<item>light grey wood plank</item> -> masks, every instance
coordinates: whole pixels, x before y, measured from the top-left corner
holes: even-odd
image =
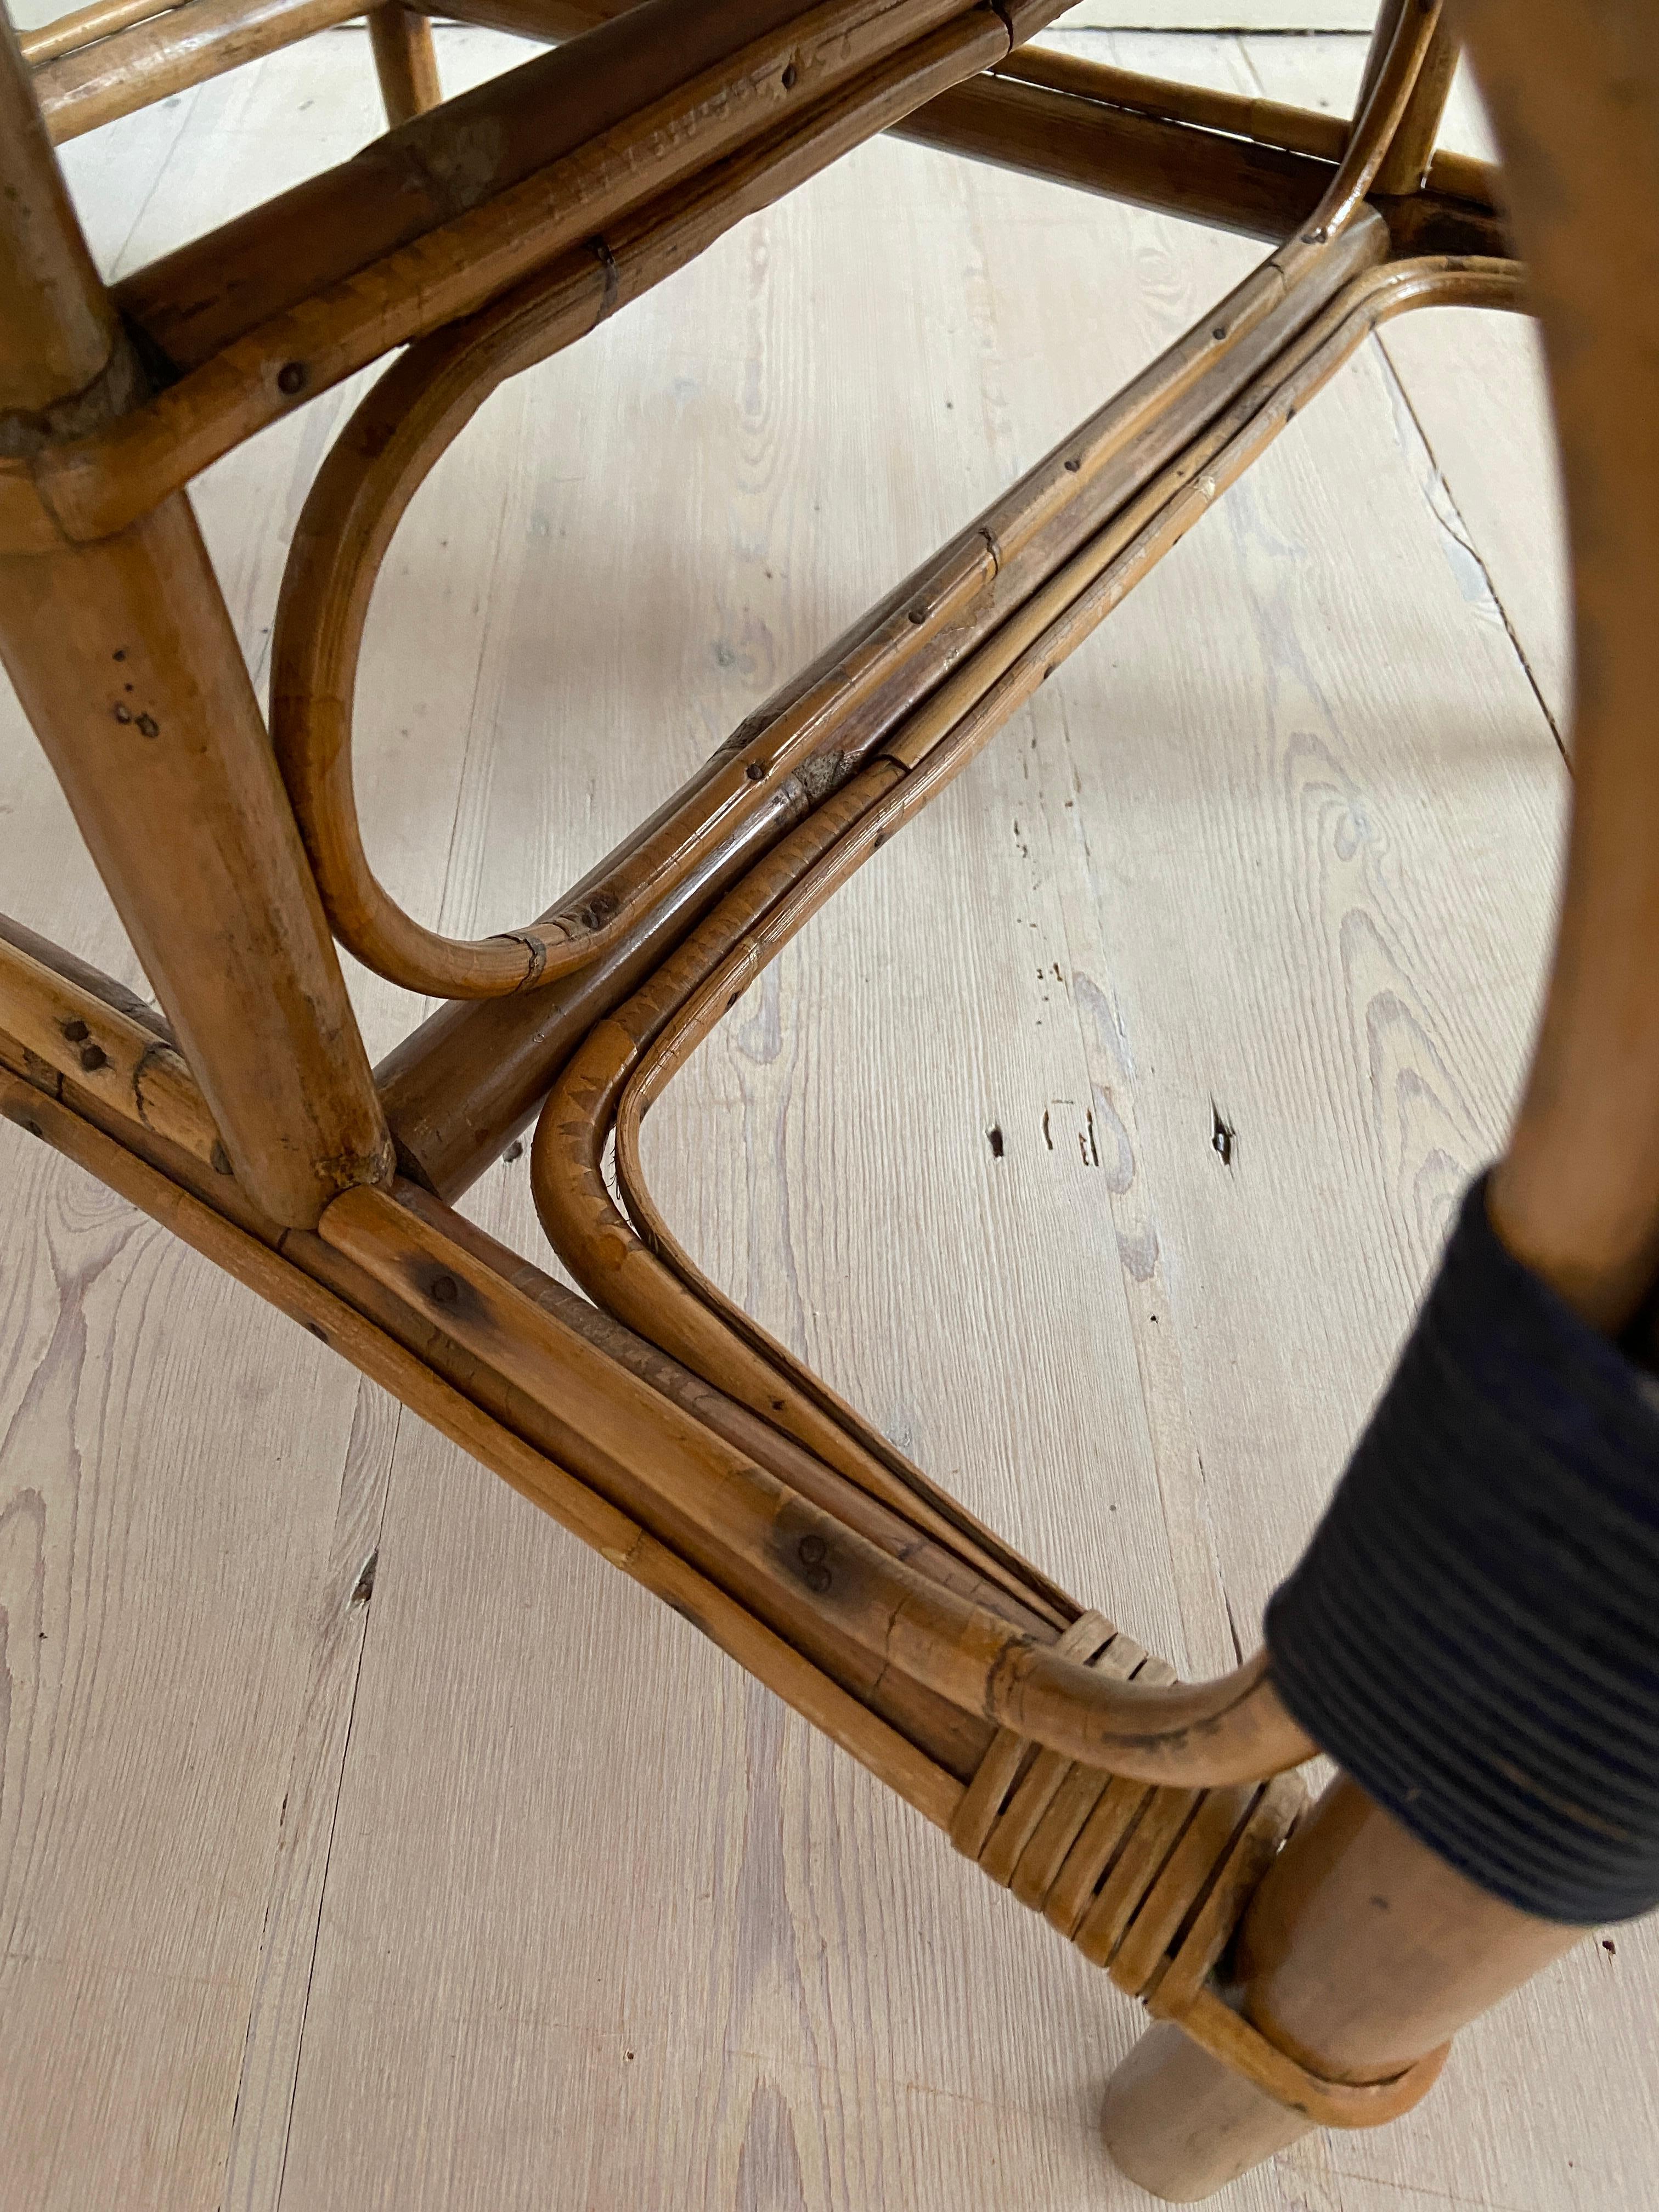
[[[105,2203],[176,2211],[217,2205],[280,1824],[287,1747],[301,1710],[356,1387],[319,1346],[9,1124],[0,1138],[0,2202],[61,2212]]]
[[[365,1379],[359,1382],[329,1553],[318,1578],[302,1697],[292,1732],[278,1822],[278,1838],[259,1945],[258,1965],[241,2053],[221,2202],[228,2212],[264,2212],[279,2203],[295,2085],[307,2007],[319,1922],[370,1607],[376,1583],[388,1475],[402,1408]]]
[[[1380,332],[1377,344],[1396,381],[1397,404],[1412,419],[1425,463],[1419,475],[1455,560],[1462,560],[1472,591],[1496,600],[1552,724],[1565,740],[1570,714],[1571,663],[1564,516],[1541,348],[1530,319],[1508,314],[1442,308],[1406,317]],[[1247,39],[1240,43],[1254,75],[1270,96],[1308,105],[1351,109],[1364,49],[1346,40]],[[1467,67],[1456,81],[1442,133],[1446,146],[1492,158],[1497,150]]]

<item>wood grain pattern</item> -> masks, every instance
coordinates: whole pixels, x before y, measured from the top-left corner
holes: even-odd
[[[1567,580],[1559,477],[1539,340],[1532,323],[1515,317],[1432,312],[1395,325],[1379,341],[1382,358],[1395,374],[1407,443],[1421,441],[1419,472],[1446,536],[1446,557],[1462,572],[1472,605],[1490,599],[1508,628],[1547,714],[1565,742],[1570,717],[1571,641],[1566,625]],[[1356,93],[1364,55],[1358,41],[1256,39],[1240,41],[1250,75],[1281,100],[1346,108]],[[1456,82],[1445,119],[1442,143],[1454,150],[1490,159],[1495,150],[1467,70]],[[1524,515],[1515,506],[1517,486],[1534,488]]]
[[[447,1446],[162,1238],[1,1130],[2,1514],[53,1468],[52,1499],[84,1502],[41,1587],[104,1607],[68,1702],[0,1799],[4,1878],[50,1803],[58,1849],[29,1856],[27,1938],[0,1966],[0,2199],[320,2212],[682,2204],[747,2212],[1133,2207],[1097,2146],[1098,2088],[1138,2022],[1099,1976],[705,1644]],[[1396,324],[995,744],[768,973],[646,1125],[648,1170],[702,1266],[1011,1538],[1187,1671],[1224,1668],[1296,1549],[1386,1368],[1457,1182],[1498,1141],[1529,1022],[1553,872],[1560,758],[1510,633],[1540,675],[1551,599],[1532,422],[1480,410],[1485,318]],[[1249,265],[1247,244],[886,144],[840,167],[574,350],[500,394],[423,490],[390,562],[367,646],[360,775],[375,866],[410,908],[471,935],[546,904],[789,673]],[[1313,2137],[1219,2201],[1226,2212],[1564,2212],[1644,2203],[1656,2143],[1648,2056],[1653,1935],[1615,1929],[1462,2039],[1440,2091],[1376,2136]],[[368,42],[331,36],[69,149],[100,255],[128,267],[377,128]],[[332,394],[210,476],[199,504],[258,676],[281,548],[339,407]],[[8,719],[0,757],[7,905],[138,983],[45,774]],[[1286,99],[1341,98],[1361,42],[1112,38],[1110,60]],[[468,1212],[545,1265],[520,1158],[485,1176]],[[53,1344],[80,1268],[87,1342],[75,1428],[14,1425],[69,1389]],[[517,51],[482,32],[438,34],[448,87]],[[354,970],[373,1053],[419,1008]],[[24,1598],[1,1539],[15,1744]],[[307,1398],[300,1419],[249,1409],[248,1374]],[[368,1622],[349,1601],[386,1487]],[[127,145],[141,187],[118,207],[109,181]]]
[[[312,1644],[332,1633],[324,1564],[357,1386],[297,1331],[271,1332],[251,1300],[82,1176],[21,1142],[9,1147],[5,1267],[0,1276],[0,2185],[9,2200],[62,2211],[100,2201],[155,2208],[217,2203],[274,1867],[283,1856],[286,1747],[301,1708]]]

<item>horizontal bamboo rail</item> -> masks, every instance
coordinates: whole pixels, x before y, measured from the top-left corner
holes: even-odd
[[[735,221],[940,90],[1006,53],[1008,33],[1000,19],[962,0],[830,0],[714,60],[747,21],[786,15],[785,0],[722,0],[686,21],[674,0],[645,0],[642,7],[410,123],[354,158],[126,280],[116,293],[126,318],[180,377],[89,439],[60,441],[29,463],[0,461],[0,551],[109,535],[275,417],[392,349],[475,310],[569,250],[589,275],[595,320],[607,307],[605,264],[590,241],[653,198],[748,147],[755,155],[729,182]],[[660,210],[665,274],[680,236],[675,198]]]
[[[878,64],[945,28],[971,29],[969,0],[825,0],[803,11],[796,0],[717,0],[689,12],[675,0],[648,1],[577,40],[526,62],[124,280],[117,295],[179,370],[196,368],[258,326],[377,265],[395,287],[398,251],[506,202],[533,180],[539,189],[510,204],[514,220],[535,225],[509,275],[486,266],[490,290],[474,290],[441,319],[470,309],[614,217],[702,169]],[[465,246],[497,239],[501,224],[459,232],[440,266],[425,265],[428,281],[447,271]],[[992,45],[1007,52],[1006,31]]]
[[[1000,70],[951,88],[892,127],[895,134],[951,154],[1012,168],[1136,206],[1266,240],[1279,240],[1297,232],[1334,177],[1336,164],[1015,80]],[[1375,204],[1401,257],[1461,252],[1484,258],[1506,258],[1511,251],[1503,216],[1485,201],[1434,189]],[[1455,181],[1474,191],[1479,184],[1464,173]]]
[[[109,33],[46,60],[35,70],[34,91],[55,143],[64,143],[92,130],[362,14],[363,0],[185,0],[163,12],[148,7],[123,27],[112,22]]]
[[[20,33],[19,45],[23,61],[38,72],[44,64],[177,7],[182,0],[93,0],[91,4],[67,14],[42,27]]]
[[[193,1078],[171,1041],[157,1035],[155,1027],[64,974],[63,963],[49,967],[16,943],[15,925],[0,926],[0,1028],[61,1093],[63,1078],[106,1100],[111,1110],[138,1122],[216,1172],[230,1173],[228,1158]],[[27,1068],[28,1060],[12,1063]]]
[[[1266,99],[1134,72],[1060,49],[1033,48],[1013,54],[992,72],[998,79],[1030,84],[1159,120],[1181,123],[1336,165],[1344,155],[1352,130],[1351,118],[1328,112],[1304,109]]]
[[[1304,109],[1259,97],[1146,76],[1056,49],[1030,48],[1017,51],[991,73],[995,78],[1040,87],[1131,113],[1237,138],[1250,144],[1299,155],[1335,166],[1343,158],[1352,129],[1351,119],[1327,112]],[[1379,178],[1379,185],[1389,191],[1413,191],[1425,185],[1431,192],[1491,210],[1501,204],[1496,166],[1473,157],[1431,147],[1426,173],[1410,185]],[[1437,64],[1438,94],[1443,100],[1449,81],[1444,74],[1443,33],[1442,58]]]
[[[158,1011],[133,991],[7,915],[0,914],[0,940],[81,990],[95,998],[169,1045],[174,1042],[170,1026]]]
[[[895,134],[943,151],[1020,170],[1135,206],[1175,215],[1217,228],[1277,242],[1292,234],[1320,199],[1336,165],[1081,99],[1073,94],[996,75],[952,88],[895,125]]]

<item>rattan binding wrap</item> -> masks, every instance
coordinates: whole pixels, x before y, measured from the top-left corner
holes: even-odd
[[[1084,1766],[1006,1729],[999,1731],[961,1800],[951,1827],[956,1847],[1056,1928],[1118,1984],[1280,2102],[1329,2127],[1377,2125],[1408,2110],[1433,2086],[1449,2046],[1442,2046],[1389,2081],[1352,2085],[1317,2077],[1279,2048],[1224,2000],[1213,1978],[1252,1894],[1301,1814],[1307,1793],[1298,1775],[1286,1773],[1264,1784],[1200,1790],[1152,1785]],[[1120,1679],[1166,1686],[1176,1673],[1097,1612],[1085,1612],[1058,1641],[1060,1652]]]

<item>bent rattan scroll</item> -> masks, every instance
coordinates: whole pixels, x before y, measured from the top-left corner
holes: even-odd
[[[1620,421],[1652,420],[1653,349],[1630,335],[1659,193],[1633,210],[1597,277],[1572,196],[1434,149],[1457,46],[1434,0],[1386,0],[1353,124],[1024,50],[1059,1],[472,0],[444,11],[556,42],[551,52],[444,104],[426,18],[388,0],[369,19],[392,131],[362,154],[106,290],[87,258],[48,145],[349,15],[335,0],[100,0],[7,51],[0,73],[0,574],[7,662],[168,1018],[15,925],[0,925],[0,1105],[325,1339],[705,1632],[902,1795],[1179,2035],[1154,2029],[1109,2100],[1109,2138],[1123,2165],[1167,2196],[1199,2196],[1314,2123],[1364,2126],[1405,2111],[1436,2077],[1449,2032],[1569,1938],[1468,1888],[1340,1780],[1310,1814],[1292,1769],[1314,1748],[1279,1704],[1262,1658],[1195,1686],[1055,1587],[908,1461],[699,1273],[645,1183],[638,1133],[649,1103],[805,919],[980,750],[1389,317],[1425,304],[1520,306],[1504,198],[1541,252],[1535,282],[1548,330],[1577,283],[1580,323],[1626,368]],[[483,941],[452,940],[398,907],[373,875],[357,822],[350,750],[358,653],[375,576],[413,493],[491,389],[624,307],[737,222],[879,130],[1262,236],[1274,249],[1253,275],[766,706],[554,910]],[[1558,963],[1539,1066],[1492,1202],[1510,1243],[1601,1328],[1623,1327],[1659,1267],[1659,1019],[1584,975]],[[1639,494],[1609,476],[1586,574],[1602,593],[1578,757],[1593,763],[1569,874],[1563,940],[1654,893],[1659,779],[1626,704],[1634,608],[1659,568]],[[325,460],[293,540],[274,647],[269,744],[183,489],[193,475],[269,422],[401,346]],[[1626,0],[1549,82],[1521,51],[1553,0],[1458,9],[1509,131],[1589,174],[1621,116],[1631,162],[1659,164],[1659,58]],[[468,1224],[448,1203],[532,1116],[537,1209],[580,1297]],[[341,982],[334,939],[386,977],[450,1002],[371,1073]],[[1402,1961],[1365,1922],[1380,1886],[1439,1934]],[[1583,1165],[1585,1116],[1622,1163],[1608,1189]],[[1570,477],[1595,465],[1601,431],[1566,447]]]

